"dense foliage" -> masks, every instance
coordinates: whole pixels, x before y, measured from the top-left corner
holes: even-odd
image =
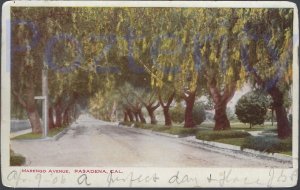
[[[260,92],[254,91],[255,92],[250,92],[242,96],[238,101],[235,108],[235,112],[239,120],[244,123],[248,123],[250,124],[250,128],[254,125],[256,125],[263,124],[265,120],[268,106],[268,103],[266,95]]]
[[[153,125],[156,123],[155,111],[158,107],[162,108],[166,126],[171,126],[170,106],[175,99],[179,99],[185,103],[184,128],[193,128],[204,119],[198,114],[193,114],[196,100],[202,95],[209,96],[213,104],[215,124],[214,130],[230,130],[230,123],[226,114],[227,105],[237,91],[247,82],[263,90],[272,97],[276,115],[279,138],[287,138],[291,133],[288,123],[285,100],[292,84],[292,61],[293,9],[225,8],[179,8],[93,7],[12,7],[12,90],[14,106],[20,107],[11,109],[21,114],[20,108],[24,109],[30,120],[34,133],[41,133],[40,117],[34,96],[39,95],[41,90],[41,69],[48,69],[49,81],[49,121],[51,127],[60,127],[73,121],[78,115],[81,101],[98,118],[114,121],[122,117],[124,121],[146,122],[143,111],[145,107]]]

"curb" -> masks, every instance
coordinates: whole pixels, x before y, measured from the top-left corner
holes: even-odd
[[[55,135],[56,136],[50,137],[49,141],[51,138],[51,140],[55,140],[56,141],[57,140],[67,133],[67,131],[71,128],[69,127],[71,126],[67,127],[62,131]]]

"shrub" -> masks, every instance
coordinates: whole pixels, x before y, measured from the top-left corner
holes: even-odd
[[[262,124],[263,124],[266,116],[268,104],[267,96],[260,92],[256,91],[252,92],[250,92],[241,97],[238,101],[236,105],[236,110],[235,112],[239,120],[244,123],[249,123],[250,125],[250,129],[253,125]]]
[[[201,131],[196,134],[196,138],[198,139],[210,141],[221,139],[232,138],[242,138],[250,136],[250,134],[246,132],[242,131],[236,131],[227,130],[223,131]]]
[[[23,155],[15,154],[11,149],[10,154],[10,165],[13,166],[21,166],[25,164],[25,159],[26,161],[25,157],[21,156]]]
[[[258,137],[250,137],[246,138],[242,146],[241,147],[242,149],[247,148],[269,153],[280,152],[291,151],[292,149],[292,140],[293,139],[289,138],[282,140],[276,137],[272,137],[260,136]]]
[[[196,125],[200,125],[206,118],[206,116],[204,106],[202,103],[199,102],[195,103],[195,104],[193,108],[193,118]]]
[[[196,125],[200,125],[206,118],[206,115],[203,103],[199,102],[197,103],[195,103],[193,109],[193,118]],[[185,110],[185,109],[179,102],[174,108],[170,110],[170,112],[172,120],[173,121],[177,123],[181,123],[184,122]]]
[[[184,120],[185,110],[183,106],[182,107],[181,103],[177,103],[177,104],[174,108],[170,109],[170,113],[172,121],[176,123],[182,123]]]

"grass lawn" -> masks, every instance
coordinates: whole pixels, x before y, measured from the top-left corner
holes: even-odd
[[[40,133],[41,134],[27,133],[29,134],[25,134],[17,136],[11,139],[16,140],[34,139],[38,139],[42,138],[42,135],[44,134]],[[54,128],[49,130],[48,132],[48,136],[51,137],[55,136],[57,134],[67,128],[65,127],[61,127],[59,128]]]
[[[292,156],[292,151],[282,151],[284,152],[280,152],[278,153],[285,154],[291,156]]]

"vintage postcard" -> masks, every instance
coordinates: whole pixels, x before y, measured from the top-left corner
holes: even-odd
[[[298,51],[299,39],[297,6],[290,2],[149,1],[13,1],[2,4],[1,90],[1,165],[2,183],[8,187],[215,187],[292,187],[298,183],[299,95],[299,74]]]

